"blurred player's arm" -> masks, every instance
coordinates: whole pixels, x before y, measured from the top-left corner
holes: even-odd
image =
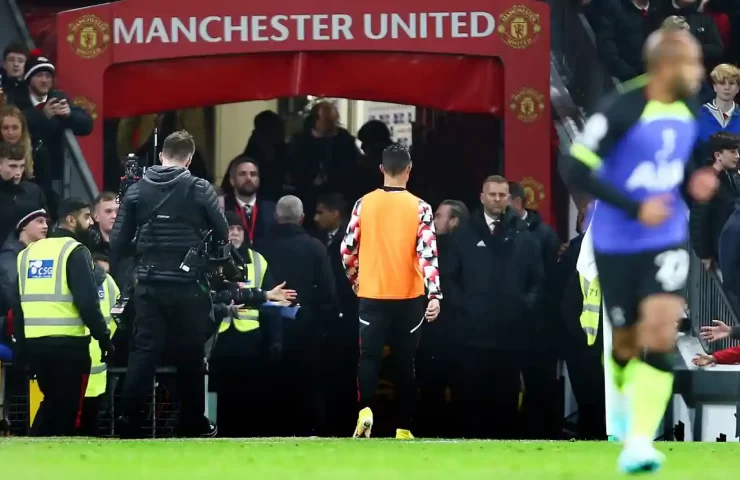
[[[616,107],[616,101],[612,101],[607,107],[599,110],[590,117],[581,133],[575,140],[568,155],[564,157],[561,172],[566,183],[571,189],[589,194],[624,211],[635,219],[638,215],[640,203],[633,200],[617,188],[598,178],[598,171],[604,159],[620,140],[626,130],[625,126],[632,122],[621,117],[627,117],[629,112],[624,111],[626,107]],[[640,116],[638,112],[635,121]]]
[[[340,245],[340,250],[342,257],[342,262],[347,276],[354,291],[357,292],[359,267],[359,253],[361,232],[360,229],[360,215],[362,198],[355,203],[347,228],[345,236]]]
[[[436,234],[433,219],[434,215],[431,206],[425,202],[420,200],[419,205],[419,223],[417,231],[417,255],[420,268],[423,274],[426,292],[429,300],[435,299],[440,300],[442,299],[439,276],[439,266]]]

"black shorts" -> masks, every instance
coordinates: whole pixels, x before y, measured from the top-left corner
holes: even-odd
[[[683,246],[635,253],[618,254],[594,252],[603,299],[609,319],[615,328],[633,326],[639,319],[639,305],[646,297],[657,294],[667,293],[682,295],[687,281],[690,259],[688,251]]]

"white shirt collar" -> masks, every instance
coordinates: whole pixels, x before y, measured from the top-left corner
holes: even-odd
[[[528,218],[528,213],[525,209],[524,213],[521,218],[522,220],[526,220],[527,216]]]
[[[632,0],[633,5],[640,10],[645,10],[649,9],[650,5],[650,2],[649,2],[643,7],[639,5],[634,1],[636,0]],[[674,5],[675,7],[675,3],[674,1]]]
[[[253,197],[251,201],[247,202],[245,202],[239,198],[237,197],[236,199],[238,204],[242,209],[247,205],[251,208],[249,209],[253,208],[256,202],[256,197],[257,196]]]
[[[46,95],[40,100],[39,100],[34,96],[29,94],[33,106],[35,107],[40,104],[46,102],[48,99],[48,95]]]
[[[486,222],[486,224],[490,227],[494,225],[494,224],[498,222],[498,220],[490,216],[486,213],[484,211],[484,215]]]

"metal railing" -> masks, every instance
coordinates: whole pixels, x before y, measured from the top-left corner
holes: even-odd
[[[87,201],[92,201],[98,193],[98,189],[87,163],[83,155],[76,138],[69,129],[64,132],[64,155],[65,163],[63,183],[63,191],[59,192],[65,199],[71,196],[82,198]],[[6,4],[10,11],[20,36],[19,40],[25,42],[29,50],[34,49],[35,45],[26,26],[22,13],[15,0],[7,0]]]
[[[571,0],[551,0],[551,56],[567,88],[575,103],[580,109],[582,115],[588,115],[593,112],[605,94],[619,87],[619,82],[610,75],[602,63],[596,45],[594,33],[588,21],[575,1]]]
[[[691,320],[693,336],[699,337],[700,327],[712,325],[713,320],[719,320],[731,326],[738,325],[738,318],[725,292],[721,281],[716,272],[705,270],[696,254],[692,250],[689,276],[687,284],[688,313]],[[740,345],[740,341],[728,338],[712,343],[701,340],[702,346],[707,353],[713,353],[720,350]]]

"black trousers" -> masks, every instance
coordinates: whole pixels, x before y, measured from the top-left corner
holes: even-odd
[[[415,357],[424,317],[426,302],[424,296],[413,299],[403,300],[388,300],[360,299],[359,308],[360,336],[360,358],[358,367],[359,405],[361,409],[370,406],[377,384],[382,354],[386,344],[390,344],[392,361],[397,375],[395,384],[399,411],[396,421],[397,429],[411,429],[416,394],[415,375]]]
[[[107,400],[107,395],[104,394],[97,397],[87,397],[83,398],[78,435],[90,437],[96,437],[100,436],[98,425],[99,412]]]
[[[450,438],[458,436],[462,432],[455,426],[459,424],[459,404],[457,400],[459,389],[458,372],[459,370],[456,345],[448,338],[446,344],[425,345],[420,348],[416,356],[417,383],[419,390],[419,402],[414,432],[426,437],[441,437]],[[452,402],[447,401],[447,392],[449,388]]]
[[[570,348],[566,352],[566,364],[572,389],[578,406],[579,422],[578,420],[579,438],[586,440],[606,440],[605,399],[605,386],[604,370],[602,362],[603,352],[603,345],[600,341],[591,346],[586,346],[584,334],[582,342],[571,342]]]
[[[77,416],[91,364],[88,345],[75,339],[70,341],[68,345],[63,340],[57,339],[52,343],[45,338],[27,340],[30,367],[38,382],[39,387],[44,396],[30,431],[31,436],[74,436]]]
[[[122,414],[131,418],[132,426],[136,424],[152,390],[156,367],[166,347],[172,349],[174,363],[177,370],[176,383],[181,408],[180,412],[181,432],[182,436],[196,436],[204,433],[207,427],[205,423],[204,347],[211,324],[211,301],[209,295],[196,285],[156,285],[138,283],[134,292],[136,316],[133,328],[127,374],[124,383],[122,397]]]
[[[266,435],[270,420],[270,416],[268,412],[266,377],[264,363],[261,358],[242,358],[233,360],[233,365],[220,367],[216,370],[212,365],[209,384],[218,395],[217,408],[217,417],[219,424],[219,437],[230,438],[260,437]]]
[[[521,367],[521,373],[524,383],[524,396],[522,408],[522,428],[519,437],[537,440],[553,440],[559,438],[562,430],[563,410],[563,402],[564,394],[563,383],[558,380],[558,361],[555,353],[544,351],[530,351],[523,354],[520,359]]]

